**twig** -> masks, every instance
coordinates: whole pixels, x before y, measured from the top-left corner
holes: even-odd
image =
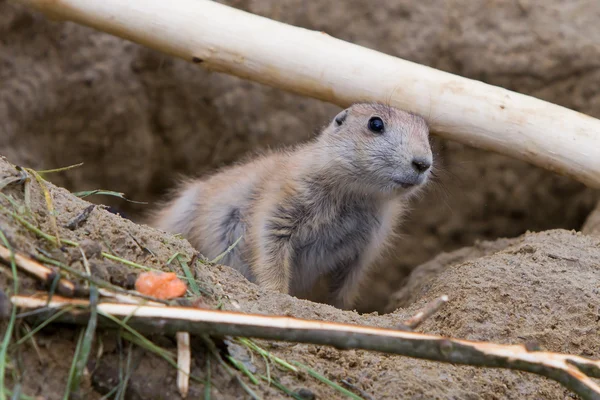
[[[64,278],[48,267],[35,260],[29,258],[15,252],[14,256],[17,267],[26,272],[34,276],[47,286],[53,285],[56,282],[58,293],[64,296],[71,297],[88,295],[87,289]],[[95,284],[99,287],[99,292],[102,296],[114,298],[120,302],[134,304],[140,304],[140,299],[144,299],[146,304],[158,306],[169,303],[164,301],[116,286],[80,272],[58,261],[43,257],[44,262],[49,262],[80,278]],[[9,264],[11,252],[5,247],[0,244],[0,261]]]
[[[71,220],[65,225],[66,228],[70,230],[74,230],[79,227],[88,219],[95,207],[96,206],[92,204],[84,209],[83,211]]]
[[[51,285],[57,275],[55,271],[41,264],[18,253],[14,253],[14,258],[18,268],[34,276],[47,286]],[[60,278],[58,281],[57,288],[59,294],[70,297],[74,296],[80,289],[75,284],[64,278]],[[11,251],[0,244],[0,258],[4,263],[8,263],[11,258]]]
[[[347,379],[344,379],[339,382],[354,390],[359,392],[362,397],[367,400],[374,400],[374,398],[369,394],[354,384],[352,383]]]
[[[174,334],[179,331],[205,335],[251,337],[335,346],[342,349],[353,348],[383,352],[430,360],[457,364],[519,370],[545,376],[562,384],[585,399],[600,399],[600,386],[589,378],[600,378],[600,362],[578,356],[544,351],[529,351],[524,345],[501,345],[388,329],[285,317],[238,313],[185,307],[160,307],[106,303],[102,303],[97,306],[99,313],[117,316],[130,316],[129,324],[147,332]],[[45,307],[48,296],[33,297],[14,296],[10,300],[19,307],[26,308]],[[87,312],[65,313],[59,320],[79,324],[85,324]],[[54,296],[49,305],[53,307],[62,307],[74,301]]]
[[[188,332],[177,332],[176,336],[177,344],[177,362],[178,366],[177,377],[177,385],[182,398],[186,398],[189,390],[189,380],[191,361],[190,336]]]
[[[399,324],[398,329],[403,330],[413,330],[415,329],[439,310],[443,306],[448,302],[448,295],[444,295],[428,303],[423,309],[418,312],[412,317]]]
[[[41,255],[37,256],[37,258],[44,262],[46,262],[56,266],[65,271],[79,278],[87,281],[92,284],[94,284],[100,288],[104,288],[117,294],[118,293],[130,296],[134,296],[143,299],[156,303],[169,304],[168,301],[163,300],[150,296],[139,293],[135,291],[130,291],[109,283],[100,279],[81,272],[65,264]]]

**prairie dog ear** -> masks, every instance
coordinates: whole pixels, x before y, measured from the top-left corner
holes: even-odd
[[[346,109],[342,111],[334,118],[334,122],[335,126],[340,126],[343,124],[347,117],[348,111],[348,109]]]

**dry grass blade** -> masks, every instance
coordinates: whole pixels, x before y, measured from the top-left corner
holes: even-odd
[[[241,337],[249,337],[328,345],[343,349],[352,348],[377,351],[448,363],[496,368],[505,368],[535,373],[559,382],[585,399],[600,399],[600,386],[589,378],[600,378],[600,362],[579,356],[542,351],[531,351],[522,345],[502,345],[485,342],[478,342],[405,331],[277,316],[238,313],[185,307],[157,307],[107,303],[102,303],[97,306],[103,314],[119,316],[131,316],[129,323],[149,332],[174,334],[178,331],[185,331],[194,334]],[[44,296],[39,297],[13,296],[11,301],[19,307],[32,308],[44,307],[48,299]],[[74,301],[56,296],[49,304],[53,307],[62,307]],[[84,314],[70,315],[70,322],[85,323]]]
[[[0,180],[0,191],[4,189],[5,187],[14,183],[21,182],[23,177],[19,176],[13,175],[12,176],[8,176],[1,179]]]
[[[54,232],[57,244],[61,242],[60,239],[58,227],[56,219],[56,215],[53,203],[52,196],[47,187],[44,180],[35,170],[28,168],[24,169],[29,173],[34,176],[40,187],[44,195],[45,200],[49,214],[50,218],[51,225]]]
[[[72,193],[75,197],[83,198],[88,197],[94,195],[105,195],[110,196],[117,197],[129,202],[139,204],[149,204],[146,202],[135,201],[125,198],[124,193],[107,190],[97,189],[96,190],[92,190],[76,192]]]

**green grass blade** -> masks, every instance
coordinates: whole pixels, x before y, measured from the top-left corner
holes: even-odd
[[[302,397],[276,380],[275,379],[271,380],[267,377],[263,375],[260,375],[261,379],[268,381],[270,385],[272,383],[275,387],[283,392],[289,396],[297,400],[304,400],[306,399]]]
[[[210,400],[211,398],[211,366],[210,357],[207,353],[206,358],[206,368],[207,374],[205,382],[204,391],[204,400]]]
[[[10,342],[12,336],[16,318],[17,310],[16,306],[12,305],[11,313],[7,329],[2,340],[2,347],[0,350],[0,400],[6,400],[5,381],[5,375],[7,359],[7,353]],[[18,294],[18,280],[17,269],[14,252],[3,231],[0,229],[0,239],[6,248],[10,249],[10,261],[13,278],[13,295]]]
[[[82,329],[79,336],[74,355],[69,372],[66,388],[63,398],[63,400],[69,400],[71,396],[71,391],[72,383],[75,378],[77,362],[83,341],[84,334],[84,330]]]
[[[259,383],[258,379],[250,372],[244,364],[240,362],[236,359],[228,355],[227,357],[232,364],[241,372],[245,374],[250,380],[253,384],[258,385]]]
[[[83,338],[81,349],[77,356],[73,378],[71,382],[70,392],[77,393],[79,389],[81,378],[82,377],[91,351],[93,339],[94,339],[97,323],[97,306],[99,298],[98,291],[95,285],[90,285],[90,316]]]
[[[8,210],[5,207],[0,205],[0,210],[11,216],[20,223],[26,228],[40,237],[45,239],[54,244],[58,244],[61,243],[76,247],[80,246],[78,243],[65,239],[60,239],[60,242],[57,242],[57,238],[45,233],[33,225],[22,217],[16,213]]]
[[[267,357],[274,362],[278,364],[282,367],[293,372],[298,372],[298,368],[290,364],[284,360],[265,350],[260,347],[255,343],[251,340],[246,338],[237,338],[238,342],[256,352],[259,354]]]
[[[34,397],[28,396],[24,394],[20,393],[18,393],[19,397],[17,398],[20,400],[39,400],[39,399]],[[11,391],[8,389],[6,389],[7,394],[12,396],[11,399],[14,398],[14,397],[16,393]]]
[[[39,170],[35,171],[39,174],[44,174],[55,173],[65,171],[72,169],[77,168],[83,165],[84,163],[82,162],[80,163],[64,167],[56,168],[57,169]]]
[[[113,255],[102,251],[101,255],[105,258],[122,263],[123,264],[134,268],[143,270],[148,271],[163,272],[159,269],[153,268],[142,265]]]
[[[233,250],[241,240],[243,236],[240,236],[237,240],[222,253],[212,260],[209,262],[215,264],[222,260],[225,256]]]
[[[120,386],[118,395],[116,396],[117,400],[124,400],[129,380],[133,371],[131,364],[132,362],[133,344],[134,343],[130,342],[128,354],[126,362],[126,371],[127,371],[125,376],[122,380]]]
[[[165,359],[168,363],[178,368],[174,356],[168,351],[156,345],[137,331],[119,319],[109,314],[99,311],[100,315],[111,320],[125,330],[129,335],[123,335],[124,338],[130,341],[134,341],[135,344],[148,350],[160,356]]]
[[[292,361],[293,364],[305,370],[308,374],[342,394],[355,400],[365,400],[359,396],[354,393],[349,391],[341,386],[315,371],[309,367],[301,363],[296,361]]]
[[[69,305],[53,315],[41,323],[24,336],[17,341],[13,346],[18,346],[22,344],[28,340],[32,337],[43,328],[51,323],[62,315],[74,309],[76,307],[73,305]]]
[[[244,381],[225,361],[221,358],[216,346],[212,340],[208,335],[201,335],[201,337],[212,354],[219,363],[240,385],[254,400],[262,400]]]
[[[189,267],[187,263],[187,262],[184,261],[180,255],[179,256],[178,254],[177,259],[181,266],[183,270],[187,280],[189,284],[190,289],[194,295],[199,296],[201,296],[201,291],[195,280]]]

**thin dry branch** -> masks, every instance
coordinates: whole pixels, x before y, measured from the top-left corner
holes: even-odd
[[[426,304],[424,308],[418,312],[412,317],[406,320],[399,325],[397,329],[404,330],[414,330],[426,320],[436,313],[439,309],[445,305],[449,300],[447,295],[444,295]]]
[[[378,101],[421,114],[428,119],[433,131],[443,137],[476,147],[501,153],[574,178],[592,187],[600,188],[600,121],[580,113],[535,98],[410,62],[334,38],[326,34],[284,24],[211,1],[201,0],[59,0],[13,0],[44,12],[52,18],[74,21],[195,63],[210,70],[222,72],[344,106],[361,101]]]
[[[58,277],[56,272],[49,268],[35,261],[15,252],[14,257],[18,268],[36,277],[43,283],[49,287],[55,279],[59,279],[57,285],[57,292],[62,295],[70,297],[74,297],[75,293],[81,292],[81,288],[79,288],[73,283],[66,279]],[[7,263],[9,263],[11,255],[11,251],[0,244],[0,261]]]
[[[142,332],[172,334],[183,331],[193,334],[224,336],[236,336],[328,345],[343,349],[352,348],[377,351],[442,362],[485,367],[514,369],[538,374],[557,381],[585,399],[600,400],[600,386],[590,378],[600,378],[600,362],[579,356],[542,351],[529,351],[524,345],[502,345],[464,340],[412,332],[286,317],[248,314],[183,307],[160,307],[106,303],[99,303],[97,307],[98,312],[128,318],[128,324]],[[35,309],[48,305],[47,295],[34,296],[12,296],[11,302],[20,308]],[[64,313],[59,319],[66,323],[87,324],[89,310],[85,308]],[[73,304],[84,305],[87,301],[62,298],[54,295],[48,306],[60,308]],[[104,325],[110,321],[103,320]]]
[[[190,336],[188,332],[176,332],[177,348],[177,363],[178,367],[177,376],[177,383],[178,389],[182,398],[187,398],[189,387],[189,379],[191,364],[191,359]]]
[[[30,274],[39,279],[42,283],[48,287],[52,285],[55,279],[58,279],[57,287],[57,293],[69,297],[89,295],[89,289],[80,285],[74,283],[65,278],[61,278],[57,272],[35,260],[15,252],[15,261],[18,268]],[[138,304],[145,304],[157,306],[167,304],[156,299],[106,283],[103,288],[103,282],[96,278],[80,273],[81,278],[86,278],[100,287],[98,288],[99,292],[102,296],[113,298],[121,303]],[[9,265],[11,252],[5,247],[0,244],[0,261]]]

